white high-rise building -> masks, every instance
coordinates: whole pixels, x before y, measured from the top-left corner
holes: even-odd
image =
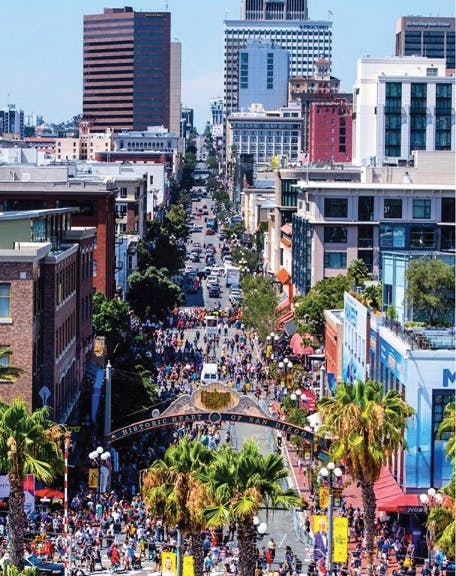
[[[306,77],[312,75],[315,61],[322,57],[331,61],[332,53],[332,23],[328,21],[292,20],[226,20],[224,34],[225,41],[224,50],[225,79],[224,96],[225,113],[228,114],[239,109],[239,51],[246,48],[248,40],[259,40],[287,50],[289,54],[289,77]]]
[[[253,104],[260,104],[267,110],[275,110],[288,104],[288,67],[289,55],[287,50],[261,41],[252,40],[247,43],[246,48],[240,50],[239,58],[240,62],[239,79],[239,110],[246,110]]]
[[[353,164],[362,165],[406,164],[412,161],[414,150],[434,151],[454,151],[456,147],[455,111],[456,106],[455,81],[454,76],[447,76],[445,70],[445,60],[414,56],[403,57],[363,58],[358,60],[358,70],[353,99]]]

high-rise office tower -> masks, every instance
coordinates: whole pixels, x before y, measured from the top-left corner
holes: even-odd
[[[170,39],[171,17],[169,12],[134,12],[131,7],[105,9],[103,14],[88,15],[84,17],[83,94],[83,115],[92,122],[92,130],[99,131],[111,128],[115,131],[126,130],[143,130],[152,125],[162,125],[169,129],[170,125]]]
[[[177,135],[180,133],[181,117],[181,99],[182,93],[181,88],[182,48],[181,43],[177,41],[172,41],[171,46],[170,83],[170,118],[169,131]]]
[[[261,104],[265,110],[276,110],[288,104],[288,65],[289,55],[286,50],[263,42],[250,40],[245,48],[241,49],[239,57],[240,62],[239,101],[239,110],[248,110],[252,104]]]
[[[396,23],[396,56],[424,56],[430,58],[446,58],[446,69],[455,69],[455,19],[452,17],[438,17],[406,16],[398,19]]]
[[[246,47],[248,40],[259,40],[287,50],[289,54],[289,77],[307,77],[312,74],[315,62],[323,57],[331,63],[332,51],[332,23],[328,21],[290,20],[230,20],[225,22],[224,65],[225,69],[224,102],[226,115],[239,109],[239,52]]]
[[[247,20],[303,20],[307,19],[307,0],[243,0],[242,11],[242,19]]]

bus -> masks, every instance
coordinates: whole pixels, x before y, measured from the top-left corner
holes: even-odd
[[[218,317],[216,316],[206,316],[205,319],[205,324],[206,334],[209,335],[216,335],[218,331]]]

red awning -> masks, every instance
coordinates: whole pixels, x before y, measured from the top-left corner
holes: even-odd
[[[387,500],[385,500],[381,503],[377,503],[377,507],[379,511],[392,512],[399,512],[406,508],[412,507],[413,508],[423,508],[423,504],[420,502],[418,494],[403,494]]]
[[[384,510],[380,506],[387,502],[404,495],[403,491],[387,467],[383,467],[379,477],[375,483],[374,488],[378,510]]]
[[[35,491],[35,496],[42,498],[42,497],[63,499],[64,498],[64,494],[63,492],[56,489],[50,488],[42,488],[44,489],[39,489]]]
[[[290,236],[292,235],[292,225],[289,223],[287,223],[282,226],[281,226],[280,230],[286,234]]]
[[[291,240],[285,237],[282,237],[280,241],[285,247],[290,248],[292,244]]]
[[[290,340],[290,347],[295,355],[308,355],[313,354],[314,350],[311,346],[305,346],[302,337],[299,333],[295,333]]]
[[[280,328],[282,327],[284,323],[293,318],[294,314],[292,311],[290,311],[286,313],[277,320],[278,327]]]
[[[284,310],[290,306],[290,301],[288,297],[285,297],[278,305],[276,309],[279,312]]]

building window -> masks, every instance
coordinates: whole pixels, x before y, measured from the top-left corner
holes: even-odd
[[[384,218],[402,218],[402,199],[384,199]]]
[[[127,187],[121,187],[120,190],[119,196],[122,198],[127,198]]]
[[[92,276],[95,277],[97,276],[97,263],[96,259],[92,259]]]
[[[324,231],[324,243],[347,243],[347,228],[345,227],[329,226],[325,226]]]
[[[358,221],[372,221],[374,214],[374,196],[360,196],[358,199]]]
[[[451,150],[451,126],[452,118],[451,114],[452,86],[450,83],[436,84],[436,96],[435,119],[435,150]]]
[[[414,150],[422,150],[426,149],[426,138],[427,86],[425,83],[411,83],[411,89],[410,112],[410,153]]]
[[[402,84],[399,82],[387,82],[385,89],[385,156],[390,157],[399,157],[401,153],[401,115],[402,93]]]
[[[324,216],[327,218],[347,218],[348,212],[348,200],[343,198],[325,198],[324,207]]]
[[[11,304],[10,300],[11,294],[11,287],[10,283],[0,283],[0,318],[11,318]]]
[[[410,232],[410,247],[417,249],[434,249],[436,244],[435,231],[434,227],[428,226],[412,226]]]
[[[346,256],[347,258],[346,252],[324,252],[324,268],[330,268],[337,269],[346,268]]]
[[[455,215],[455,197],[443,197],[441,200],[441,221],[456,224]]]
[[[395,226],[381,225],[380,228],[380,248],[392,248],[401,249],[405,248],[405,226]]]
[[[4,368],[8,368],[10,365],[10,354],[5,354],[2,356],[0,356],[0,367]],[[5,348],[10,349],[10,347],[8,345],[2,344],[1,343],[0,348]]]
[[[431,219],[431,199],[413,199],[413,219]]]

